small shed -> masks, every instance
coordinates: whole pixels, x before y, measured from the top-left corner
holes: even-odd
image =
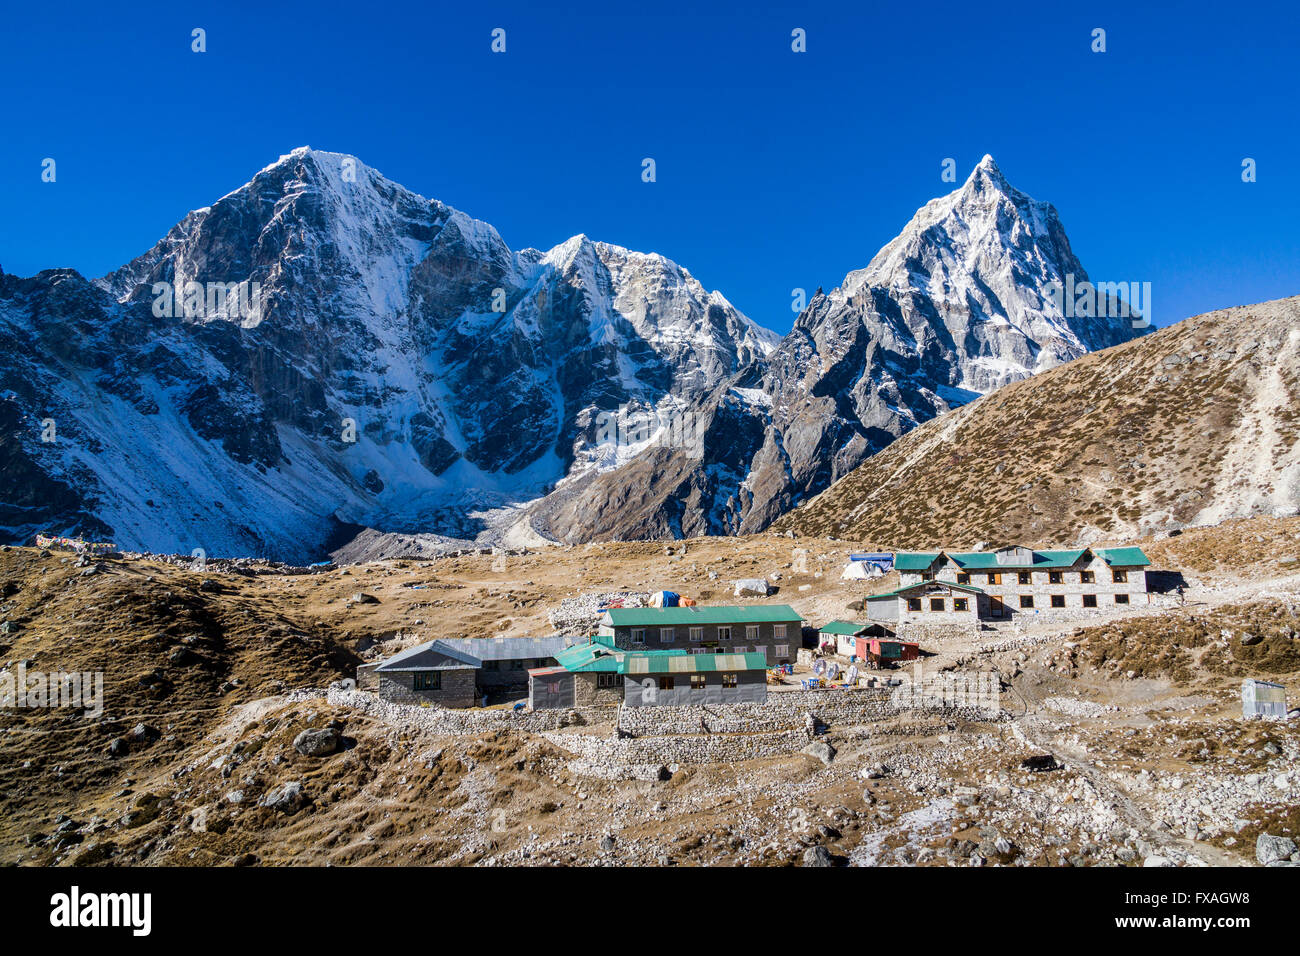
[[[857,637],[856,642],[856,655],[861,660],[867,661],[877,667],[890,666],[900,662],[916,660],[919,656],[919,644],[888,637]]]
[[[819,647],[829,644],[833,645],[837,654],[848,657],[855,653],[855,640],[858,633],[865,625],[839,620],[834,620],[825,624],[818,629],[818,643]]]
[[[572,708],[575,704],[574,674],[562,667],[535,668],[528,671],[529,681],[529,708],[533,710]]]
[[[1242,704],[1243,718],[1263,717],[1273,719],[1285,719],[1287,714],[1285,686],[1281,684],[1251,679],[1242,680]]]

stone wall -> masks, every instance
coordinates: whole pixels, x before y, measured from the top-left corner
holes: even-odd
[[[477,702],[476,671],[471,668],[455,668],[440,671],[441,687],[435,690],[414,690],[415,672],[379,672],[377,693],[380,697],[399,702],[417,704],[424,702],[449,707],[472,707]]]
[[[621,677],[617,686],[598,687],[598,672],[586,673],[574,673],[575,706],[582,707],[601,706],[616,707],[623,702],[623,689]]]

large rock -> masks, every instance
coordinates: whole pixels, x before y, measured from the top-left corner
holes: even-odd
[[[758,596],[765,597],[772,591],[769,582],[762,578],[753,578],[737,580],[734,587],[734,596]]]
[[[259,805],[291,815],[299,811],[307,802],[306,794],[301,782],[291,781],[276,786],[266,793],[259,801]]]
[[[1294,840],[1287,837],[1264,834],[1260,834],[1257,839],[1256,846],[1256,856],[1257,862],[1263,865],[1268,865],[1277,861],[1289,859],[1291,855],[1297,852],[1297,846]]]
[[[814,846],[806,849],[802,857],[802,865],[806,867],[829,867],[833,866],[833,859],[828,850],[821,846]]]
[[[327,727],[320,729],[309,729],[302,732],[295,738],[293,746],[301,755],[313,757],[324,757],[336,752],[341,741],[337,729]]]
[[[821,741],[814,741],[803,748],[801,752],[814,757],[821,761],[824,765],[829,766],[833,760],[836,753],[836,749],[828,743]]]

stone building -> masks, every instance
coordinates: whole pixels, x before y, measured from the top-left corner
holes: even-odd
[[[909,624],[962,624],[1028,618],[1076,617],[1089,610],[1113,610],[1150,602],[1145,573],[1150,562],[1139,547],[1035,551],[1018,545],[988,552],[900,552],[895,556],[901,584],[893,591],[866,597],[867,614],[872,620]]]
[[[538,638],[516,638],[438,639],[404,651],[383,661],[358,667],[359,689],[372,691],[390,699],[408,702],[428,702],[450,707],[470,707],[487,697],[508,695],[523,696],[528,690],[529,670],[555,664],[557,656],[573,639],[558,636]]]
[[[650,608],[610,608],[600,619],[598,635],[612,639],[613,646],[627,650],[681,650],[691,653],[763,653],[769,666],[793,662],[802,639],[802,618],[788,605],[753,605],[749,606],[709,606]]]
[[[570,647],[558,655],[558,666],[531,670],[529,699],[532,709],[600,705],[637,707],[644,706],[683,706],[740,702],[764,702],[767,698],[767,656],[763,651],[693,653],[685,649],[626,650],[618,646],[611,635],[598,635],[586,643]]]

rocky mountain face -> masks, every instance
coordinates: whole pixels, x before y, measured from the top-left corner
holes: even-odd
[[[249,184],[183,219],[152,250],[94,284],[67,270],[24,279],[0,274],[0,387],[6,493],[0,521],[15,540],[43,531],[113,537],[122,548],[262,555],[297,560],[318,555],[340,521],[403,530],[479,532],[485,509],[536,498],[571,471],[617,464],[598,444],[600,429],[654,417],[657,407],[691,403],[772,350],[777,336],[759,327],[673,262],[576,237],[549,251],[511,251],[492,227],[398,186],[350,156],[300,148],[261,172]]]
[[[1300,297],[1205,314],[1002,389],[912,431],[816,497],[779,519],[773,528],[802,534],[832,534],[894,548],[968,548],[1016,543],[1045,547],[1113,541],[1254,516],[1286,517],[1300,513]]]
[[[694,410],[704,449],[696,458],[670,447],[653,449],[618,472],[586,474],[534,509],[536,524],[550,536],[573,541],[591,537],[681,536],[759,531],[800,502],[819,492],[917,425],[1008,383],[1138,336],[1145,331],[1107,288],[1097,299],[1078,299],[1064,290],[1090,287],[1089,275],[1073,254],[1055,209],[1012,188],[987,155],[960,189],[921,208],[900,235],[828,295],[819,290],[770,358],[740,371]]]
[[[1017,192],[987,157],[960,189],[923,207],[900,235],[829,295],[819,289],[784,340],[758,326],[672,261],[577,236],[548,251],[509,249],[493,227],[399,186],[350,156],[302,148],[278,160],[236,191],[184,218],[153,249],[98,281],[61,269],[26,279],[0,274],[0,475],[6,479],[0,524],[14,541],[42,531],[110,538],[129,549],[312,560],[350,529],[509,542],[671,537],[758,531],[922,422],[994,388],[1140,334],[1131,320],[1077,311],[1050,290],[1087,281],[1052,207]]]

